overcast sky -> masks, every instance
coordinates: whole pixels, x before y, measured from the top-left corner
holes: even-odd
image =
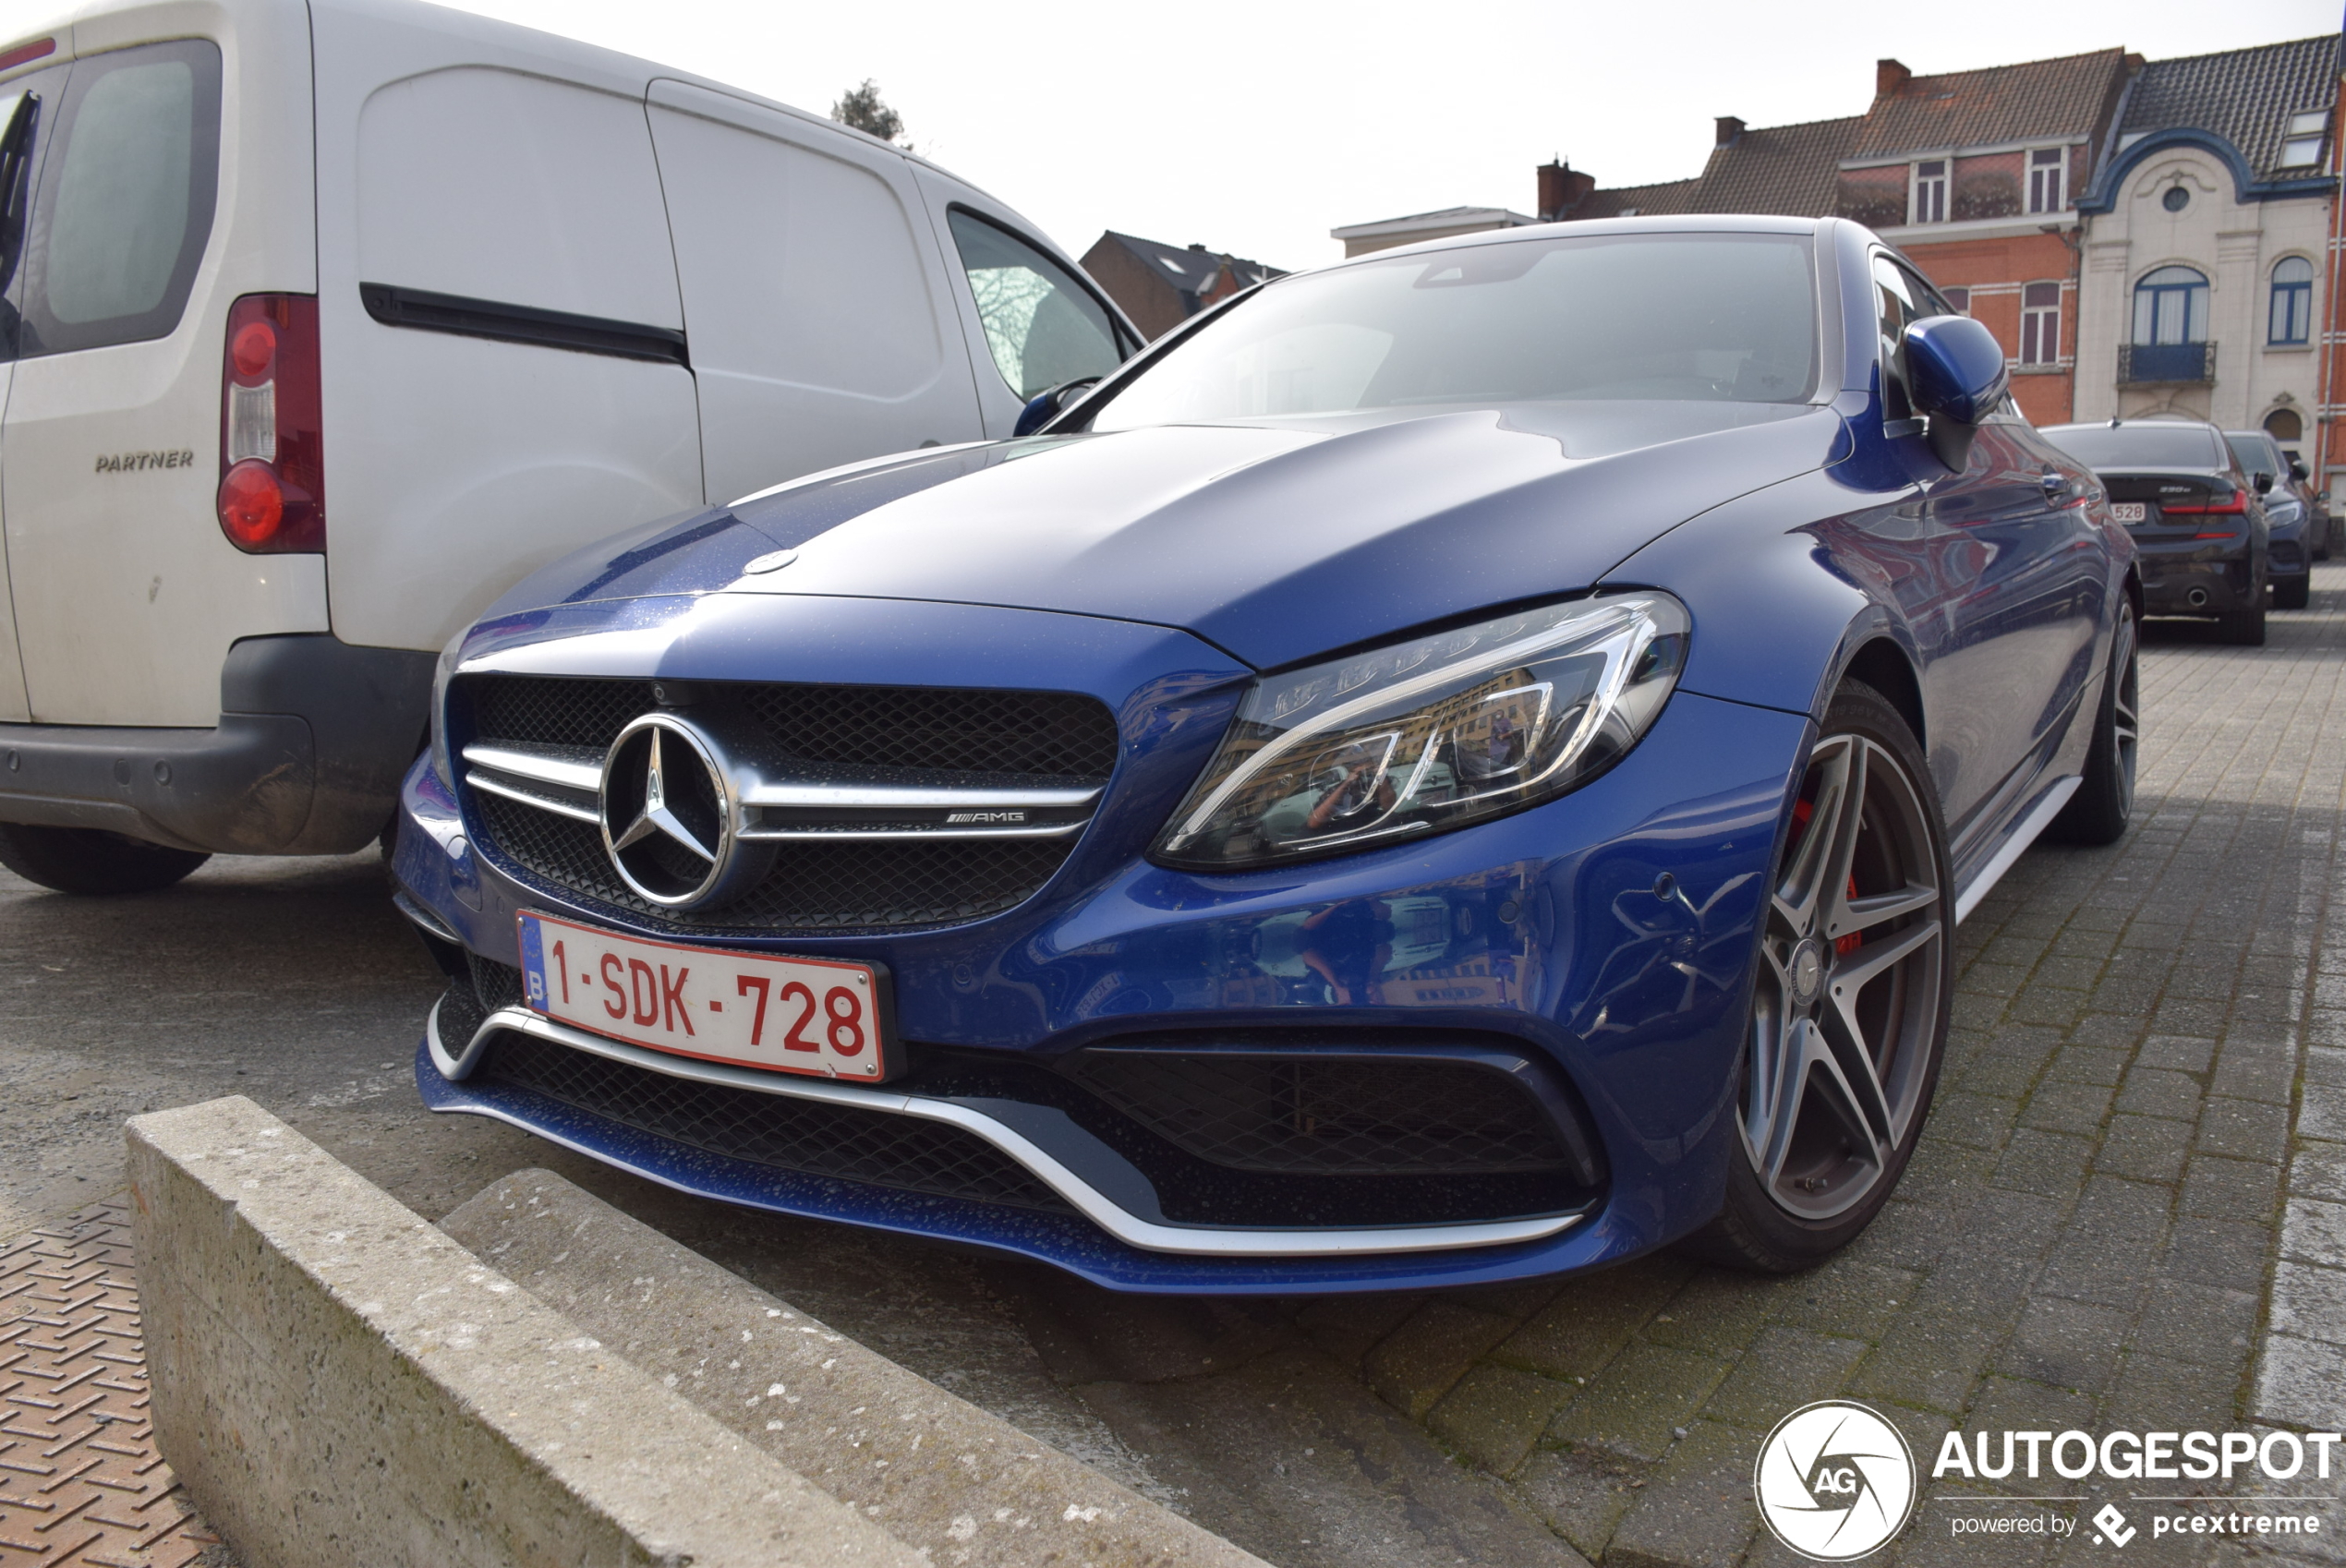
[[[1534,166],[1558,154],[1610,187],[1699,173],[1721,114],[1762,126],[1859,114],[1870,100],[1876,58],[1893,55],[1921,75],[2120,46],[2159,59],[2336,31],[2340,0],[1965,0],[1956,5],[1625,0],[1569,5],[1513,0],[1254,0],[1254,4],[888,1],[884,4],[656,0],[459,0],[465,8],[607,45],[822,114],[848,86],[875,78],[919,151],[1006,201],[1078,256],[1107,227],[1178,245],[1194,242],[1292,270],[1338,258],[1329,228],[1456,205],[1534,206]]]

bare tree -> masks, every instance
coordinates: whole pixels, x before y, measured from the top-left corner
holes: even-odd
[[[910,150],[912,144],[904,138],[904,125],[901,115],[883,101],[876,80],[867,78],[858,86],[848,90],[832,106],[829,116],[844,125]]]

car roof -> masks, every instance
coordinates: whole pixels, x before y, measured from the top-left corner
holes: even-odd
[[[1812,236],[1840,220],[1734,214],[1697,214],[1689,215],[1660,215],[1551,223],[1478,231],[1373,251],[1306,271],[1325,271],[1362,262],[1525,240],[1576,236],[1594,237],[1640,234],[1745,234]]]

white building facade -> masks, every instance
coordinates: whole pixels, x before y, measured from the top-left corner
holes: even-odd
[[[2265,428],[2313,461],[2323,388],[2324,304],[2337,198],[2329,149],[2339,90],[2339,36],[2146,65],[2129,89],[2109,160],[2079,210],[2084,216],[2074,415],[2081,421],[2164,414],[2207,419],[2228,428]]]

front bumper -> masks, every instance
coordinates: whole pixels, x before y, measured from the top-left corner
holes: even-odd
[[[0,723],[0,822],[103,829],[173,847],[224,853],[327,854],[355,851],[381,831],[395,804],[399,779],[423,738],[433,655],[407,650],[352,646],[325,633],[247,638],[233,645],[223,669],[221,721],[210,730]]]
[[[1179,634],[1131,627],[1123,658],[1094,661],[1122,730],[1172,754],[1155,785],[1147,745],[1130,751],[1100,816],[1052,883],[1017,910],[960,926],[887,935],[795,935],[727,945],[884,963],[895,980],[898,1030],[912,1048],[1035,1066],[1107,1043],[1288,1029],[1336,1043],[1443,1038],[1515,1052],[1566,1088],[1600,1147],[1605,1176],[1585,1204],[1501,1215],[1484,1230],[1364,1238],[1281,1225],[1220,1226],[1166,1222],[1168,1202],[1129,1161],[1086,1163],[1047,1107],[1001,1101],[984,1114],[1015,1136],[980,1132],[1071,1201],[1061,1213],[906,1190],[741,1159],[658,1136],[488,1075],[451,1076],[462,1043],[427,1041],[416,1058],[419,1085],[433,1109],[494,1116],[672,1187],[732,1202],[953,1241],[1045,1260],[1116,1289],[1179,1293],[1323,1292],[1485,1283],[1601,1266],[1667,1243],[1715,1213],[1728,1151],[1753,934],[1785,797],[1809,734],[1806,718],[1678,693],[1639,748],[1593,784],[1541,808],[1409,846],[1270,872],[1202,877],[1152,866],[1141,853],[1221,730],[1155,724],[1136,705],[1199,688],[1168,679],[1169,666],[1202,651]],[[510,966],[516,911],[532,908],[677,939],[537,881],[489,850],[428,766],[417,767],[405,788],[396,874],[417,913],[470,953]],[[961,646],[986,648],[989,683],[1065,686],[1071,665],[1028,614]],[[823,1085],[826,1094],[877,1111],[905,1092]],[[635,1066],[680,1077],[698,1069],[645,1051]],[[1346,935],[1304,939],[1305,922],[1341,910],[1317,929]]]

